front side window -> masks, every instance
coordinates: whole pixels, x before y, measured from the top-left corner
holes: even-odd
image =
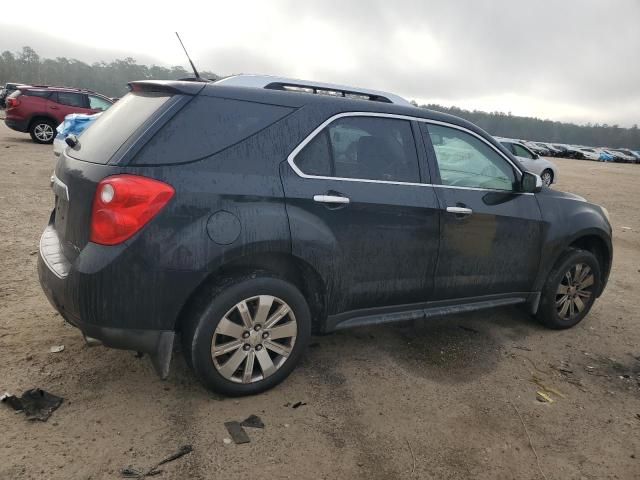
[[[420,181],[417,153],[410,121],[379,117],[345,117],[334,121],[315,137],[295,158],[296,164],[305,174],[357,179],[406,182],[416,183]]]
[[[532,159],[534,158],[532,154],[527,149],[522,146],[518,144],[513,144],[514,154],[517,156],[525,158]]]
[[[89,95],[89,101],[90,109],[100,110],[103,111],[108,109],[111,105],[111,103],[106,100],[102,98],[97,96]]]
[[[58,92],[57,97],[58,95],[58,103],[65,105],[82,108],[86,108],[85,99],[84,95],[76,93],[68,92]]]
[[[442,185],[512,191],[517,180],[512,166],[500,155],[483,141],[470,134],[455,128],[436,125],[428,125],[427,130],[434,149],[440,173]]]

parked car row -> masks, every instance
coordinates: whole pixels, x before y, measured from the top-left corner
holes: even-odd
[[[528,147],[522,142],[517,140],[495,137],[508,151],[514,155],[527,170],[539,175],[546,186],[549,186],[557,180],[557,167],[550,161],[545,159]]]
[[[34,142],[43,144],[52,143],[56,134],[56,127],[62,123],[67,115],[76,113],[83,114],[95,114],[107,110],[116,100],[90,90],[55,86],[9,84],[17,87],[5,98],[6,110],[5,124],[14,130],[29,133]]]
[[[594,147],[563,144],[553,144],[546,142],[537,142],[521,140],[516,140],[527,147],[535,153],[542,156],[560,157],[567,158],[582,159],[598,161],[612,161],[626,163],[640,163],[640,150],[635,150],[624,148]]]

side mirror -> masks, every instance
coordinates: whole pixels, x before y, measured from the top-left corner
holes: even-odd
[[[521,188],[522,192],[529,193],[536,193],[542,190],[543,183],[541,178],[539,175],[532,173],[528,171],[525,171],[522,176],[521,181]]]
[[[533,159],[535,160],[540,158],[540,155],[536,153],[533,153]]]

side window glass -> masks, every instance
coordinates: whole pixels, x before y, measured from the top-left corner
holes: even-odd
[[[334,121],[296,156],[296,165],[306,174],[348,178],[418,183],[420,179],[417,152],[410,122],[403,120],[375,117],[346,117]],[[312,173],[313,171],[329,172],[331,173]]]
[[[482,188],[513,191],[516,178],[512,166],[492,148],[483,141],[468,133],[454,128],[437,125],[429,125],[427,129],[434,149],[443,185],[478,188]]]
[[[84,95],[70,92],[58,92],[58,103],[74,107],[85,108],[85,100]]]
[[[514,150],[515,155],[521,157],[531,159],[533,159],[533,157],[529,151],[520,145],[516,144],[513,144]]]
[[[111,103],[110,103],[104,99],[96,96],[89,95],[89,107],[90,109],[101,110],[103,111],[107,109],[111,106]]]
[[[329,141],[329,137],[326,130],[323,130],[306,145],[298,154],[295,159],[296,166],[305,174],[319,176],[332,176],[332,168],[331,147]]]

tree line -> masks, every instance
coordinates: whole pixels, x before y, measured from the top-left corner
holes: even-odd
[[[497,112],[472,111],[453,107],[445,107],[435,104],[428,104],[421,107],[461,117],[477,125],[492,135],[508,138],[566,144],[616,148],[623,147],[640,150],[640,130],[636,124],[629,128],[623,128],[617,125],[597,124],[580,125],[531,117],[515,116],[509,113]]]
[[[165,67],[154,65],[149,66],[139,64],[132,58],[117,59],[111,62],[97,62],[90,64],[74,59],[63,57],[58,57],[54,59],[41,58],[33,48],[26,46],[19,52],[4,51],[0,56],[0,85],[10,82],[21,82],[27,84],[40,84],[66,86],[89,89],[113,97],[120,97],[128,92],[127,83],[136,80],[178,79],[188,77],[193,77],[193,72],[185,70],[182,66]],[[211,72],[200,72],[202,77],[214,79],[218,77]]]
[[[139,64],[132,58],[117,59],[111,62],[97,62],[90,64],[74,59],[63,57],[41,58],[32,47],[25,46],[18,52],[3,51],[0,55],[0,85],[9,82],[20,82],[31,84],[63,85],[90,89],[114,97],[120,97],[128,91],[127,83],[135,80],[158,79],[179,79],[194,75],[180,66],[165,67],[154,65],[149,66]],[[435,104],[428,104],[421,107],[452,114],[469,120],[493,135],[529,140],[595,146],[624,147],[640,149],[640,130],[636,124],[630,128],[623,128],[617,125],[597,124],[580,125],[530,117],[515,116],[501,112],[470,111],[454,107],[446,107]],[[219,78],[215,73],[203,71],[201,75],[206,78]]]

